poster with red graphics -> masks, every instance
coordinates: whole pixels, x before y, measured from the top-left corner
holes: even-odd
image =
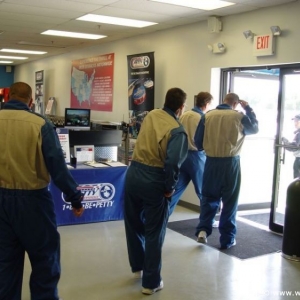
[[[97,111],[107,111],[111,112],[113,108],[113,84],[114,62],[114,53],[87,58],[72,61],[71,78],[71,95],[70,108],[88,108]]]
[[[145,53],[132,55],[127,56],[128,72],[128,92],[129,114],[129,120],[131,132],[130,133],[133,138],[137,137],[140,128],[144,118],[148,112],[154,109],[154,51],[149,53]]]

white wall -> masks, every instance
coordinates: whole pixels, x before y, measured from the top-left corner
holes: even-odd
[[[35,71],[45,70],[45,99],[51,96],[57,97],[58,102],[57,115],[63,115],[64,107],[69,106],[70,101],[71,69],[71,61],[82,58],[111,53],[115,53],[113,104],[113,112],[92,112],[92,119],[115,121],[128,120],[127,61],[127,55],[155,51],[155,107],[162,107],[166,91],[170,88],[176,86],[182,88],[187,94],[189,107],[193,106],[193,96],[200,91],[211,91],[218,102],[218,92],[213,87],[218,87],[218,82],[211,82],[212,68],[277,64],[299,62],[300,58],[299,44],[300,32],[299,20],[300,2],[296,1],[285,5],[262,9],[242,14],[223,17],[223,32],[212,34],[208,32],[206,21],[145,35],[84,49],[64,55],[57,56],[18,66],[15,70],[15,81],[24,81],[34,87],[34,79]],[[283,31],[282,35],[275,38],[276,46],[276,55],[256,58],[252,54],[252,42],[244,38],[243,31],[250,29],[258,35],[269,34],[271,25],[279,25]],[[213,54],[207,50],[207,45],[215,42],[222,42],[226,43],[227,51],[223,54]],[[183,196],[184,201],[199,205],[198,200],[191,184]]]

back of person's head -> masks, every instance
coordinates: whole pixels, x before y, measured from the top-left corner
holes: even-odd
[[[180,108],[182,107],[186,100],[186,93],[182,90],[179,88],[172,88],[168,90],[166,94],[165,99],[164,107],[166,107],[175,112]]]
[[[202,108],[204,107],[212,101],[213,97],[210,93],[206,92],[199,92],[196,97],[195,105],[200,108]]]
[[[239,96],[237,94],[233,93],[228,93],[225,97],[223,103],[225,103],[231,106],[231,107],[235,107],[239,102]]]
[[[32,98],[32,91],[31,87],[27,84],[23,82],[16,82],[10,86],[9,97],[10,101],[12,99],[21,101],[22,102],[26,104],[29,104]]]

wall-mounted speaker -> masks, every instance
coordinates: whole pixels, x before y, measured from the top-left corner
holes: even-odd
[[[208,31],[211,33],[217,33],[221,31],[222,29],[222,23],[220,19],[220,18],[213,16],[212,17],[208,17]]]

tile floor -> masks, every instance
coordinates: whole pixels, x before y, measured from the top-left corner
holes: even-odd
[[[300,299],[300,262],[293,262],[282,257],[280,252],[246,260],[241,260],[227,255],[205,245],[198,244],[193,240],[168,229],[163,250],[163,261],[162,274],[165,286],[163,290],[150,296],[142,295],[141,290],[141,280],[133,279],[127,259],[126,244],[123,221],[106,222],[58,227],[61,235],[61,253],[62,273],[59,285],[60,297],[64,300],[134,300],[147,298],[165,300],[265,300]],[[182,207],[178,206],[169,221],[182,220],[192,218],[197,218],[198,214]],[[30,272],[30,265],[26,257],[24,277],[22,300],[30,300],[28,284]]]

